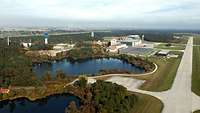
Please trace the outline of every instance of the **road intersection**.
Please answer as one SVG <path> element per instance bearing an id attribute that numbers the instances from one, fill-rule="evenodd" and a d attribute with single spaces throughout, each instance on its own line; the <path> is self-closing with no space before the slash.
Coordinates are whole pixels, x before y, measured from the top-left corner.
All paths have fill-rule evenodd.
<path id="1" fill-rule="evenodd" d="M 162 112 L 163 113 L 190 113 L 200 109 L 200 97 L 195 94 L 191 91 L 192 65 L 192 61 L 193 43 L 193 37 L 190 37 L 187 44 L 180 64 L 172 87 L 170 90 L 162 92 L 153 92 L 141 90 L 137 89 L 137 84 L 136 86 L 133 79 L 131 83 L 130 77 L 129 79 L 129 83 L 125 77 L 119 77 L 118 79 L 114 78 L 115 79 L 111 78 L 110 79 L 106 81 L 108 81 L 116 83 L 125 87 L 130 91 L 151 95 L 161 100 L 164 104 L 164 108 Z"/>

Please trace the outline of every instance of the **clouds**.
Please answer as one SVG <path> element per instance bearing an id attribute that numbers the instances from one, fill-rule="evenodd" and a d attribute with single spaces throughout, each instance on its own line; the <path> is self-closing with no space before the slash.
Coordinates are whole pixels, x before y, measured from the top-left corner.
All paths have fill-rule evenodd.
<path id="1" fill-rule="evenodd" d="M 200 25 L 200 9 L 198 6 L 200 3 L 196 0 L 135 0 L 1 0 L 0 9 L 1 10 L 0 15 L 0 25 L 12 23 L 13 24 L 17 24 L 18 21 L 21 24 L 29 24 L 34 21 L 38 21 L 39 19 L 49 21 L 56 21 L 52 23 L 56 23 L 59 19 L 58 25 L 61 22 L 66 25 L 71 23 L 92 24 L 102 23 L 102 25 L 112 25 L 117 23 L 129 26 L 145 26 L 152 25 L 160 27 L 166 25 L 163 23 L 174 24 L 178 22 L 183 22 L 178 25 L 183 26 L 180 24 L 190 25 L 189 23 L 192 22 L 191 25 L 196 25 Z M 23 19 L 25 21 L 19 21 Z M 41 24 L 43 22 L 38 22 Z M 51 25 L 51 23 L 48 24 Z"/>

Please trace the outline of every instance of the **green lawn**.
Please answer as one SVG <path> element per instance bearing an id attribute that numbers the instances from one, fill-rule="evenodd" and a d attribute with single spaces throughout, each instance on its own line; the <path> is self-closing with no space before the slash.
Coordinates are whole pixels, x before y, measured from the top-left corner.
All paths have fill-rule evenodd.
<path id="1" fill-rule="evenodd" d="M 138 79 L 146 80 L 146 82 L 139 88 L 141 89 L 151 91 L 165 91 L 171 88 L 172 85 L 178 68 L 182 57 L 182 53 L 180 52 L 175 52 L 179 54 L 180 54 L 179 58 L 172 58 L 168 59 L 164 58 L 159 58 L 155 57 L 150 59 L 158 65 L 158 69 L 155 73 L 148 76 L 134 77 Z"/>
<path id="2" fill-rule="evenodd" d="M 161 113 L 161 112 L 163 108 L 163 103 L 158 99 L 154 97 L 147 95 L 135 93 L 138 98 L 138 100 L 135 105 L 133 109 L 132 113 Z"/>
<path id="3" fill-rule="evenodd" d="M 163 44 L 160 44 L 154 47 L 158 49 L 162 49 L 175 50 L 184 50 L 185 49 L 185 45 L 179 44 L 171 44 L 171 46 L 167 46 L 167 44 L 165 43 L 161 43 Z"/>
<path id="4" fill-rule="evenodd" d="M 200 96 L 200 47 L 193 47 L 193 65 L 192 80 L 192 91 L 195 93 Z"/>

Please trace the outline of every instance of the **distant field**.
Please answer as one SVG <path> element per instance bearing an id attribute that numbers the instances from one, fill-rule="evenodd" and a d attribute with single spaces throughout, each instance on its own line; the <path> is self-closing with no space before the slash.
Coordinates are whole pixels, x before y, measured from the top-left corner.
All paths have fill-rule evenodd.
<path id="1" fill-rule="evenodd" d="M 193 47 L 193 65 L 192 80 L 192 91 L 195 93 L 200 96 L 200 47 Z"/>
<path id="2" fill-rule="evenodd" d="M 154 97 L 148 95 L 140 94 L 136 93 L 136 94 L 138 98 L 138 100 L 135 105 L 133 109 L 132 113 L 161 113 L 161 112 L 163 108 L 163 103 L 158 99 Z"/>
<path id="3" fill-rule="evenodd" d="M 194 45 L 200 45 L 200 36 L 195 36 L 193 40 Z"/>
<path id="4" fill-rule="evenodd" d="M 159 49 L 163 49 L 174 50 L 184 50 L 185 49 L 185 45 L 177 44 L 171 44 L 171 46 L 167 46 L 167 44 L 160 44 L 155 47 L 155 48 Z"/>
<path id="5" fill-rule="evenodd" d="M 180 57 L 178 58 L 172 58 L 168 59 L 164 58 L 152 58 L 150 59 L 158 65 L 158 69 L 154 74 L 147 76 L 140 77 L 136 77 L 136 78 L 146 80 L 146 82 L 139 88 L 141 89 L 151 91 L 164 91 L 170 89 L 173 83 L 178 68 L 182 57 L 182 53 L 178 52 L 176 52 L 180 54 Z"/>

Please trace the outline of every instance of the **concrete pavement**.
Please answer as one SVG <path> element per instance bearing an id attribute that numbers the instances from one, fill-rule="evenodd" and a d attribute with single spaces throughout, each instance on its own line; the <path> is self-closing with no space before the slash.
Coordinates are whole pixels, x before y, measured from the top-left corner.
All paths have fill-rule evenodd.
<path id="1" fill-rule="evenodd" d="M 151 95 L 158 98 L 159 99 L 164 103 L 164 108 L 162 112 L 163 113 L 190 113 L 200 109 L 200 97 L 196 95 L 191 91 L 192 67 L 192 62 L 193 42 L 193 37 L 190 37 L 188 41 L 187 45 L 177 72 L 172 88 L 170 90 L 163 92 L 153 92 L 138 90 L 136 86 L 135 88 L 135 80 L 132 80 L 132 78 L 124 79 L 126 77 L 118 77 L 117 79 L 112 77 L 108 81 L 116 83 L 125 87 L 130 91 L 146 94 Z"/>

